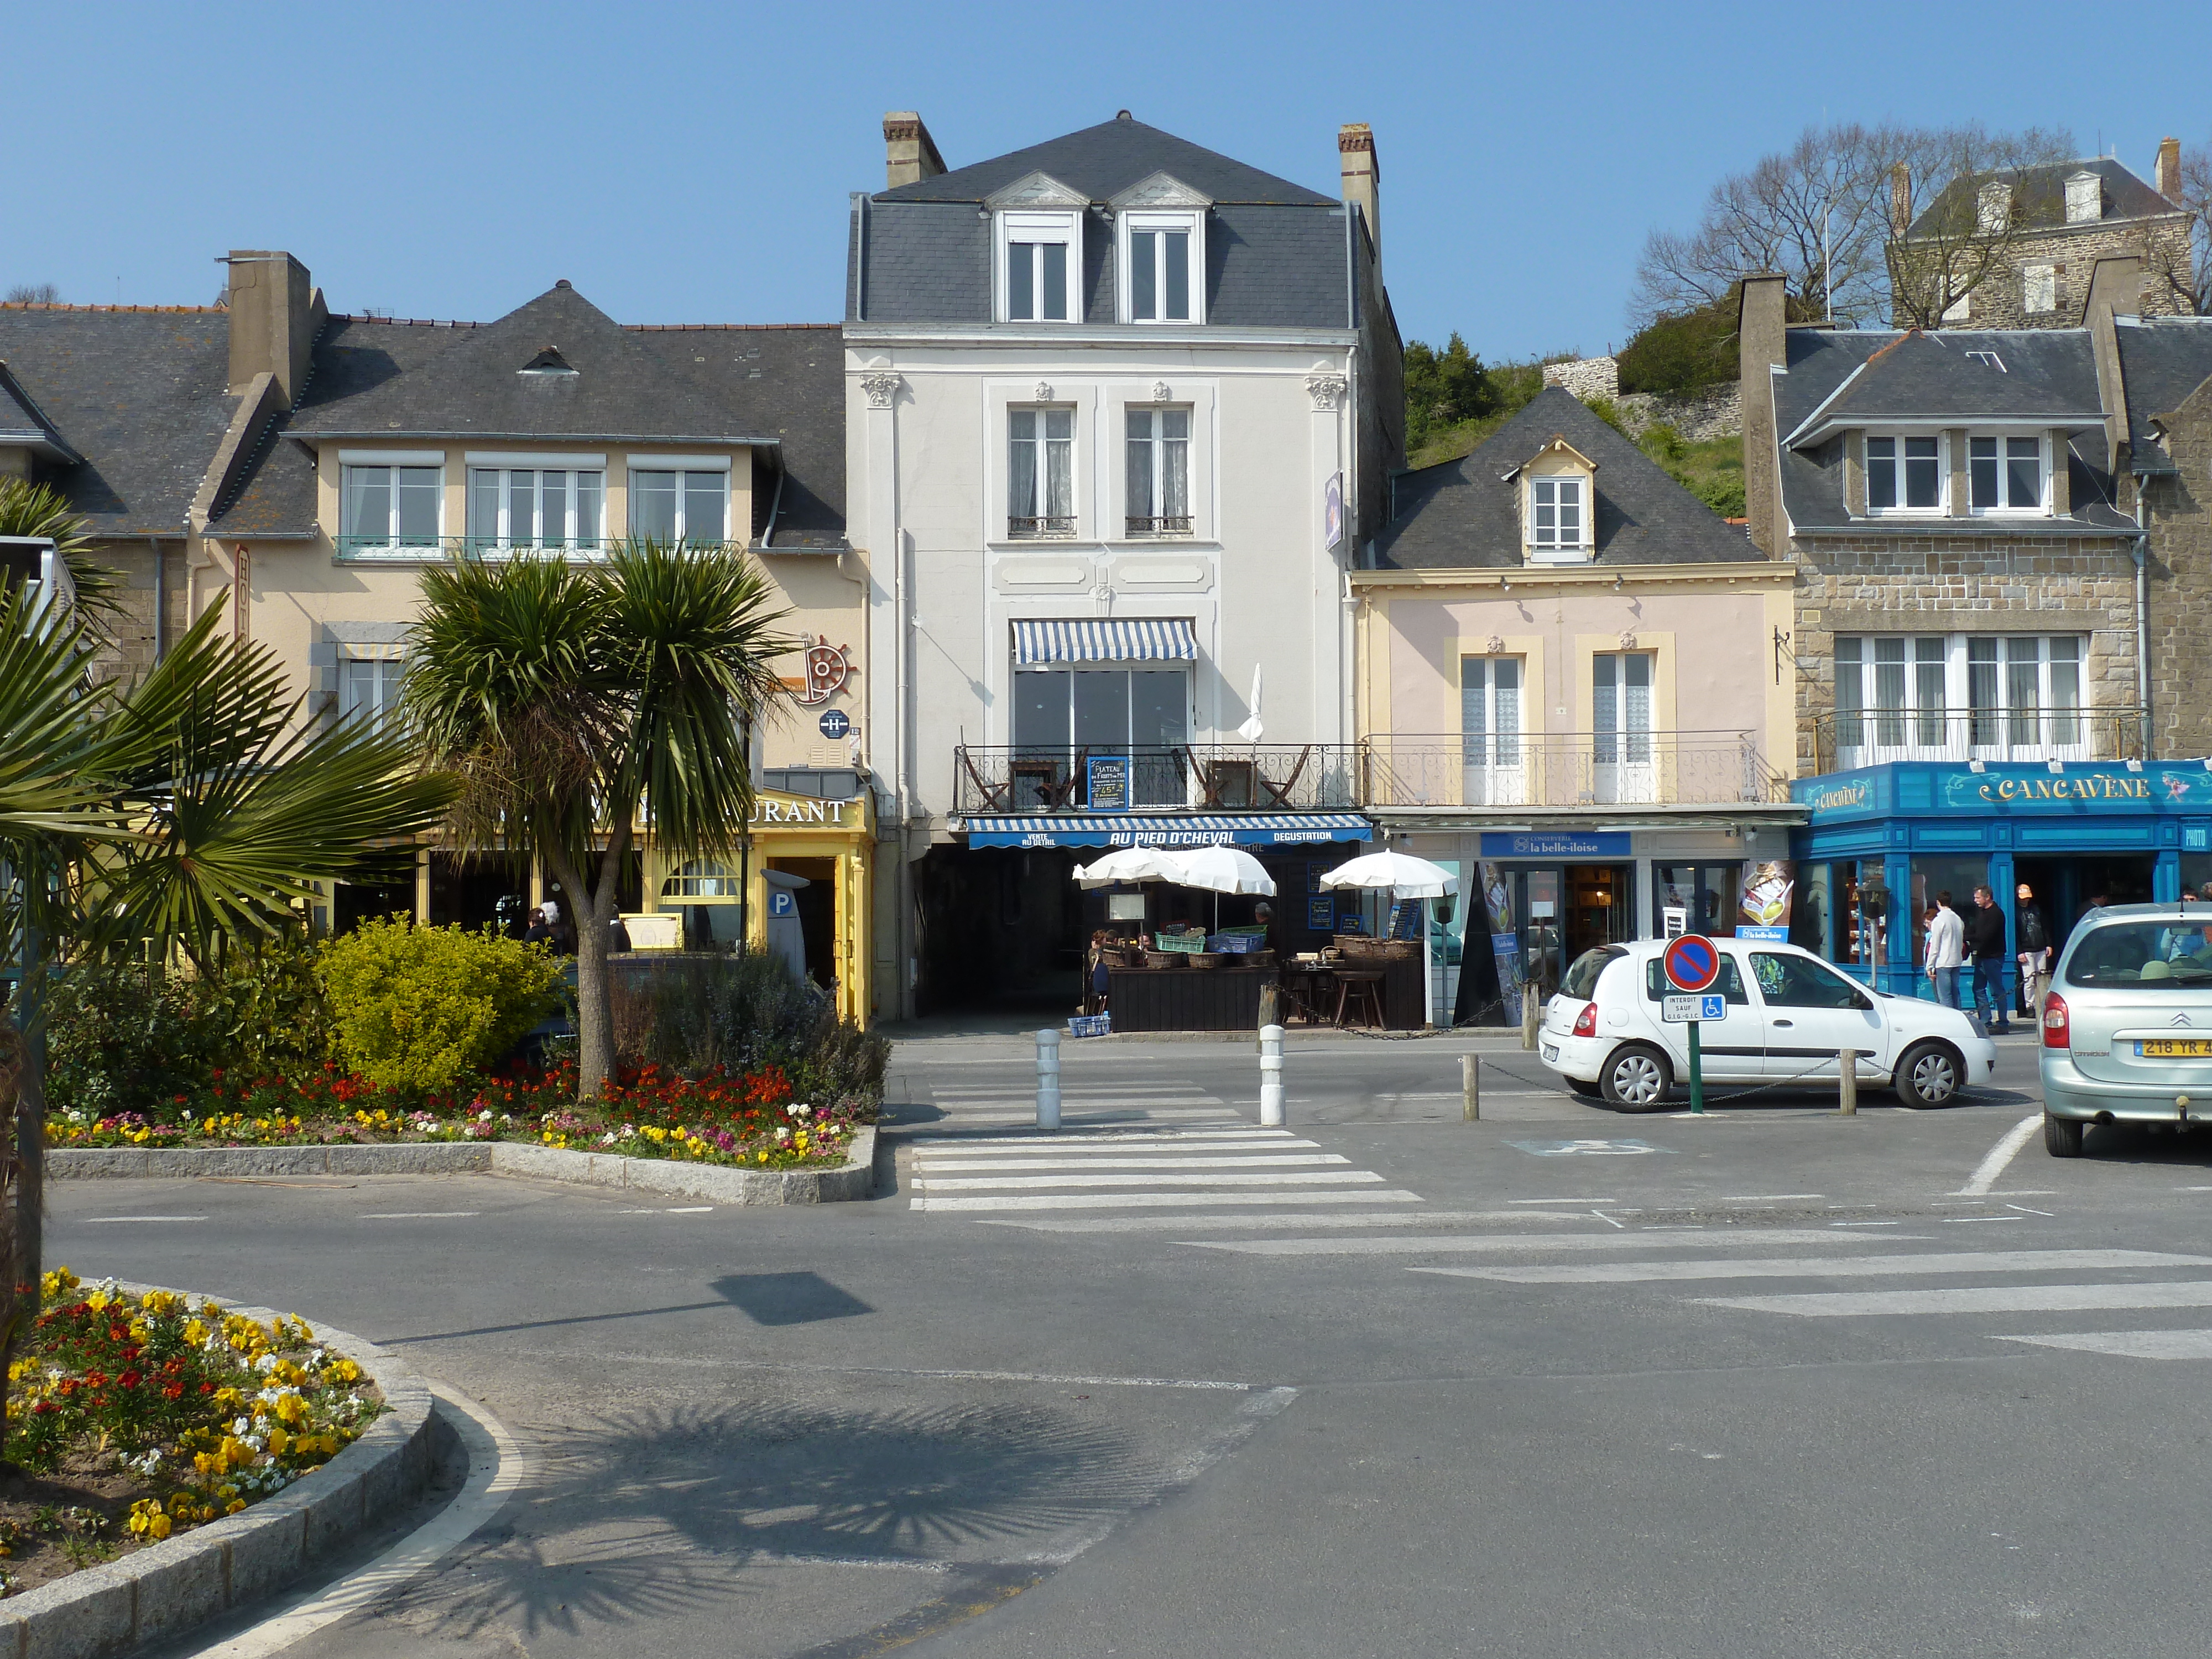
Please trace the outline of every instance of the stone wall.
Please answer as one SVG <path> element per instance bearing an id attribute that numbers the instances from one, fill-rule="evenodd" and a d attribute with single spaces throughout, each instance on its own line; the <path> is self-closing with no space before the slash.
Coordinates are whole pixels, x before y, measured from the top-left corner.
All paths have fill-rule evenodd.
<path id="1" fill-rule="evenodd" d="M 89 562 L 117 573 L 120 579 L 118 613 L 98 620 L 108 640 L 96 658 L 96 672 L 105 677 L 132 678 L 143 673 L 155 661 L 156 638 L 155 611 L 157 587 L 155 544 L 142 537 L 94 543 L 88 556 Z M 185 544 L 180 538 L 161 541 L 159 556 L 163 564 L 161 586 L 168 613 L 159 639 L 173 645 L 188 623 Z"/>
<path id="2" fill-rule="evenodd" d="M 1931 526 L 1929 533 L 1796 536 L 1790 553 L 1799 569 L 1791 650 L 1796 657 L 1799 775 L 1820 770 L 1817 724 L 1833 709 L 1836 634 L 2080 633 L 2088 636 L 2084 702 L 2091 708 L 2132 708 L 2136 702 L 2134 564 L 2127 539 L 1946 535 Z"/>
<path id="3" fill-rule="evenodd" d="M 1661 423 L 1671 424 L 1686 441 L 1698 442 L 1718 438 L 1740 436 L 1743 427 L 1740 386 L 1732 382 L 1683 398 L 1650 393 L 1626 393 L 1617 398 L 1617 407 L 1630 431 L 1640 435 L 1648 427 Z"/>
<path id="4" fill-rule="evenodd" d="M 2190 308 L 2176 289 L 2177 281 L 2185 291 L 2191 269 L 2188 221 L 2179 215 L 2171 219 L 2140 220 L 2112 225 L 2058 226 L 2022 236 L 1968 296 L 1965 314 L 1947 317 L 1947 325 L 1971 329 L 2076 328 L 2082 326 L 2092 274 L 2098 259 L 2124 256 L 2138 258 L 2143 275 L 2139 309 L 2143 315 L 2188 314 Z M 2053 309 L 2031 312 L 2026 308 L 2026 269 L 2045 264 L 2054 265 Z"/>
<path id="5" fill-rule="evenodd" d="M 2150 532 L 2148 614 L 2153 741 L 2156 758 L 2176 759 L 2212 757 L 2212 494 L 2204 485 L 2212 477 L 2212 381 L 2185 399 L 2167 432 L 2166 447 L 2181 476 L 2151 480 L 2144 493 L 2145 520 Z"/>
<path id="6" fill-rule="evenodd" d="M 1585 402 L 1598 398 L 1613 399 L 1619 398 L 1618 366 L 1613 356 L 1606 356 L 1544 364 L 1542 370 L 1545 386 L 1559 386 Z"/>

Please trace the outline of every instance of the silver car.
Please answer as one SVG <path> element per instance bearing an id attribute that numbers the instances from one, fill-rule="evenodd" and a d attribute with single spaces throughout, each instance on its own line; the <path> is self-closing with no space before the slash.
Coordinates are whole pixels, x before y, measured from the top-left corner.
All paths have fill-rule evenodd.
<path id="1" fill-rule="evenodd" d="M 2055 1157 L 2079 1157 L 2088 1124 L 2212 1122 L 2212 904 L 2137 905 L 2093 910 L 2078 923 L 2052 976 L 2042 1020 L 2040 1059 L 2046 1149 Z"/>

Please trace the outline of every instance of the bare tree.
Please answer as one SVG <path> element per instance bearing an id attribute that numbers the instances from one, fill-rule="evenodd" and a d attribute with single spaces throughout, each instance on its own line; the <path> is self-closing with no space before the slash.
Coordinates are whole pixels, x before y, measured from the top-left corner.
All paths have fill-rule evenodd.
<path id="1" fill-rule="evenodd" d="M 1796 314 L 1853 323 L 1877 320 L 1892 312 L 1893 170 L 1900 164 L 1925 199 L 1936 202 L 1960 175 L 2063 159 L 2071 144 L 2064 134 L 2041 131 L 1993 136 L 1976 127 L 1941 131 L 1849 124 L 1808 127 L 1790 148 L 1715 185 L 1697 228 L 1688 232 L 1653 231 L 1639 263 L 1630 311 L 1635 325 L 1713 305 L 1748 271 L 1779 271 L 1788 277 Z"/>
<path id="2" fill-rule="evenodd" d="M 2009 271 L 2021 241 L 2063 218 L 2063 197 L 2055 191 L 2025 189 L 2031 170 L 2064 161 L 2074 150 L 2070 133 L 2033 127 L 2019 133 L 1994 133 L 1974 125 L 1933 131 L 1902 131 L 1883 168 L 1890 181 L 1889 234 L 1887 244 L 1893 323 L 1900 327 L 1938 328 L 1952 308 L 1991 276 Z"/>
<path id="3" fill-rule="evenodd" d="M 10 288 L 6 294 L 6 303 L 59 303 L 61 297 L 58 286 L 51 283 L 33 284 L 18 284 Z"/>
<path id="4" fill-rule="evenodd" d="M 2188 311 L 2199 315 L 2212 313 L 2212 143 L 2184 151 L 2180 164 L 2179 189 L 2173 200 L 2191 215 L 2190 259 L 2186 269 L 2177 269 L 2158 261 L 2159 273 Z"/>

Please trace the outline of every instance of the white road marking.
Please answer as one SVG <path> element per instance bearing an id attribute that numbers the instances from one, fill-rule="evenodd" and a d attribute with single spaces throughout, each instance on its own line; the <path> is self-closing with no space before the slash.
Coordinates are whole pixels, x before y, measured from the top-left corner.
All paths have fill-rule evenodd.
<path id="1" fill-rule="evenodd" d="M 1860 1221 L 1843 1221 L 1829 1224 L 1834 1228 L 1871 1227 L 1888 1227 L 1900 1225 L 1899 1222 L 1893 1220 L 1863 1220 Z"/>
<path id="2" fill-rule="evenodd" d="M 1589 1212 L 1597 1218 L 1617 1229 L 1626 1230 L 1626 1224 L 1612 1217 L 1607 1215 L 1601 1211 L 1594 1209 Z"/>
<path id="3" fill-rule="evenodd" d="M 1698 1298 L 1709 1305 L 1811 1317 L 2108 1310 L 2212 1306 L 2212 1281 L 2166 1283 L 1953 1288 L 1901 1291 L 1826 1293 L 1732 1298 Z"/>
<path id="4" fill-rule="evenodd" d="M 2050 1218 L 2055 1218 L 2055 1212 L 2008 1203 L 2006 1207 L 2025 1213 L 2041 1216 Z"/>
<path id="5" fill-rule="evenodd" d="M 1953 1217 L 1939 1218 L 1943 1224 L 1970 1224 L 1978 1223 L 2009 1223 L 2021 1221 L 2021 1218 L 2016 1215 L 2003 1216 L 1984 1215 L 1982 1216 Z"/>
<path id="6" fill-rule="evenodd" d="M 1070 1194 L 961 1197 L 915 1197 L 912 1208 L 933 1212 L 969 1212 L 1185 1206 L 1223 1207 L 1271 1205 L 1391 1202 L 1419 1204 L 1423 1201 L 1418 1194 L 1401 1189 L 1364 1189 L 1357 1192 L 1211 1193 L 1170 1193 Z"/>
<path id="7" fill-rule="evenodd" d="M 145 1214 L 78 1218 L 79 1221 L 86 1224 L 123 1223 L 175 1223 L 206 1221 L 209 1218 L 205 1215 L 167 1215 Z"/>
<path id="8" fill-rule="evenodd" d="M 1273 1239 L 1229 1241 L 1190 1241 L 1199 1248 L 1262 1255 L 1376 1255 L 1441 1253 L 1482 1253 L 1513 1251 L 1650 1249 L 1656 1241 L 1643 1232 L 1616 1232 L 1603 1234 L 1492 1235 L 1431 1237 Z M 1721 1233 L 1666 1233 L 1663 1242 L 1669 1246 L 1729 1247 L 1752 1242 L 1760 1244 L 1836 1244 L 1826 1231 L 1775 1230 L 1762 1231 L 1748 1241 L 1741 1229 Z"/>
<path id="9" fill-rule="evenodd" d="M 1318 1150 L 1317 1142 L 1283 1138 L 1237 1138 L 1127 1136 L 1061 1139 L 1048 1134 L 1010 1140 L 963 1143 L 952 1140 L 935 1140 L 913 1147 L 916 1161 L 951 1158 L 1027 1156 L 1056 1152 L 1115 1155 L 1125 1152 L 1206 1152 L 1300 1151 Z"/>
<path id="10" fill-rule="evenodd" d="M 967 1369 L 933 1369 L 744 1360 L 690 1354 L 614 1352 L 601 1356 L 606 1362 L 624 1364 L 647 1364 L 808 1375 L 855 1375 L 911 1377 L 934 1380 L 1000 1382 L 1104 1388 L 1168 1389 L 1265 1394 L 1264 1385 L 1235 1381 L 1103 1375 L 1072 1375 Z M 523 1356 L 574 1359 L 575 1350 L 525 1348 L 511 1351 Z"/>
<path id="11" fill-rule="evenodd" d="M 459 1212 L 362 1212 L 356 1218 L 369 1219 L 461 1218 L 477 1217 L 482 1212 L 472 1211 Z"/>
<path id="12" fill-rule="evenodd" d="M 997 1178 L 972 1176 L 917 1178 L 913 1184 L 930 1193 L 1045 1188 L 1105 1188 L 1332 1185 L 1380 1182 L 1384 1177 L 1371 1171 L 1348 1170 L 1310 1172 L 1128 1175 L 1053 1175 Z"/>
<path id="13" fill-rule="evenodd" d="M 617 1208 L 611 1212 L 617 1214 L 690 1214 L 711 1212 L 714 1206 L 646 1206 Z"/>
<path id="14" fill-rule="evenodd" d="M 1273 1156 L 1254 1156 L 1115 1158 L 933 1159 L 916 1162 L 916 1172 L 933 1176 L 946 1172 L 991 1170 L 1158 1170 L 1243 1168 L 1291 1168 L 1347 1164 L 1350 1161 L 1340 1154 L 1318 1153 Z"/>
<path id="15" fill-rule="evenodd" d="M 1800 1193 L 1795 1194 L 1754 1195 L 1742 1195 L 1722 1198 L 1715 1201 L 1727 1203 L 1759 1203 L 1821 1199 L 1826 1195 L 1817 1193 Z"/>
<path id="16" fill-rule="evenodd" d="M 1559 1206 L 1602 1205 L 1612 1205 L 1619 1202 L 1608 1198 L 1528 1198 L 1507 1200 L 1508 1203 L 1518 1205 L 1552 1205 Z"/>
<path id="17" fill-rule="evenodd" d="M 2183 1329 L 2055 1334 L 1999 1336 L 1992 1340 L 2144 1358 L 2212 1358 L 2212 1329 Z"/>
<path id="18" fill-rule="evenodd" d="M 357 1571 L 337 1581 L 282 1604 L 275 1614 L 224 1642 L 193 1650 L 195 1659 L 267 1659 L 405 1586 L 436 1564 L 503 1510 L 532 1473 L 531 1461 L 506 1428 L 483 1407 L 441 1383 L 429 1384 L 459 1435 L 470 1458 L 470 1473 L 459 1494 L 429 1520 Z"/>
<path id="19" fill-rule="evenodd" d="M 981 1224 L 1044 1231 L 1073 1233 L 1206 1230 L 1253 1230 L 1299 1226 L 1348 1228 L 1493 1224 L 1523 1221 L 1541 1223 L 1583 1219 L 1575 1212 L 1466 1212 L 1425 1211 L 1415 1216 L 1401 1212 L 1353 1214 L 1302 1213 L 1208 1216 L 1158 1215 L 1068 1220 L 991 1220 Z"/>
<path id="20" fill-rule="evenodd" d="M 2212 1257 L 2122 1249 L 2061 1249 L 2050 1251 L 1947 1252 L 1864 1256 L 1567 1263 L 1497 1267 L 1414 1267 L 1411 1271 L 1521 1283 L 1620 1283 L 1741 1278 L 1832 1278 L 1977 1273 L 2108 1270 L 2130 1267 L 2212 1266 Z"/>
<path id="21" fill-rule="evenodd" d="M 2008 1165 L 2027 1143 L 2042 1121 L 2043 1114 L 2039 1112 L 2023 1119 L 1998 1140 L 1958 1191 L 1957 1196 L 1986 1195 Z"/>

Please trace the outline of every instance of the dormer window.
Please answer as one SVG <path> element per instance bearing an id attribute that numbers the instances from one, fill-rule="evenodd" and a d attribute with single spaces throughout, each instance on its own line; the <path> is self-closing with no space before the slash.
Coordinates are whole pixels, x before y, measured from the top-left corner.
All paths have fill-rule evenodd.
<path id="1" fill-rule="evenodd" d="M 1088 198 L 1042 173 L 1032 173 L 989 198 L 985 204 L 995 217 L 996 317 L 1008 322 L 1069 322 L 1081 319 L 1082 225 Z"/>
<path id="2" fill-rule="evenodd" d="M 2045 510 L 2046 471 L 2044 458 L 2045 443 L 2039 435 L 2012 436 L 1969 434 L 1969 475 L 1973 513 L 2039 514 Z"/>
<path id="3" fill-rule="evenodd" d="M 1869 435 L 1865 439 L 1867 498 L 1869 514 L 1943 511 L 1945 473 L 1940 435 Z"/>
<path id="4" fill-rule="evenodd" d="M 1523 503 L 1525 557 L 1531 563 L 1571 563 L 1586 562 L 1592 556 L 1595 463 L 1571 447 L 1562 436 L 1555 435 L 1538 453 L 1508 478 L 1518 478 Z"/>
<path id="5" fill-rule="evenodd" d="M 1118 280 L 1120 321 L 1134 324 L 1182 324 L 1203 322 L 1206 218 L 1211 199 L 1164 173 L 1152 175 L 1112 198 L 1118 224 Z"/>

